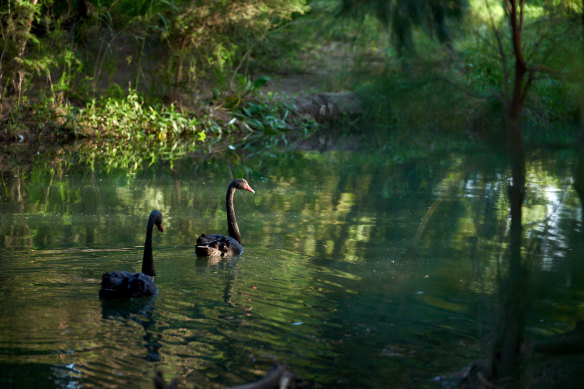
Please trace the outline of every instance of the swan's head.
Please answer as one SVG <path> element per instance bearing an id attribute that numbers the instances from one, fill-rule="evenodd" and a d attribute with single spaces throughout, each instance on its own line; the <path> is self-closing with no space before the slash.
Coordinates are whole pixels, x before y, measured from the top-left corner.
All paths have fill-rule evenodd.
<path id="1" fill-rule="evenodd" d="M 255 193 L 255 191 L 249 186 L 248 182 L 244 179 L 235 179 L 231 184 L 231 186 L 233 186 L 237 189 L 245 190 Z"/>
<path id="2" fill-rule="evenodd" d="M 161 233 L 162 232 L 164 231 L 162 224 L 162 214 L 158 210 L 154 210 L 151 212 L 150 219 Z"/>

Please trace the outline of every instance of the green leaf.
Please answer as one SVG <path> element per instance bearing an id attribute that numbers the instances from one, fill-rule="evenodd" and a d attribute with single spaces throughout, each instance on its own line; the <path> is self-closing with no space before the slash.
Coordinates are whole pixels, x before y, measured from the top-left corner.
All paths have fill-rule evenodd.
<path id="1" fill-rule="evenodd" d="M 253 81 L 253 90 L 255 91 L 262 87 L 266 85 L 269 80 L 271 80 L 271 77 L 267 75 L 263 75 L 265 76 L 262 76 Z"/>

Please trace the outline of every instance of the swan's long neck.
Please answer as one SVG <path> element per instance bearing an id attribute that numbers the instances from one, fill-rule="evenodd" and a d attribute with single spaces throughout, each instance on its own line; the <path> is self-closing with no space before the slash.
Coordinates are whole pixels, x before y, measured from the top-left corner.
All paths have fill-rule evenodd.
<path id="1" fill-rule="evenodd" d="M 229 235 L 231 237 L 238 241 L 241 245 L 241 237 L 236 220 L 234 207 L 233 203 L 233 199 L 234 195 L 236 189 L 233 184 L 228 187 L 226 198 L 226 202 L 227 220 Z"/>
<path id="2" fill-rule="evenodd" d="M 144 247 L 144 252 L 143 259 L 142 268 L 141 272 L 150 276 L 155 276 L 156 274 L 154 266 L 152 247 L 152 237 L 154 222 L 154 218 L 155 217 L 151 216 L 148 221 L 146 236 Z"/>

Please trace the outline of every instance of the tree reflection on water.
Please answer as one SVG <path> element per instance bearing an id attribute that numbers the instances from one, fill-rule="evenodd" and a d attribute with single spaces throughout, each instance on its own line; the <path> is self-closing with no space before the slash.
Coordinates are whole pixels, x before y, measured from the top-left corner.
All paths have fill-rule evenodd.
<path id="1" fill-rule="evenodd" d="M 287 361 L 298 374 L 321 385 L 380 386 L 391 376 L 397 386 L 416 387 L 438 375 L 457 370 L 490 355 L 489 373 L 498 378 L 516 376 L 530 355 L 521 352 L 526 341 L 569 331 L 581 317 L 579 310 L 583 265 L 578 175 L 574 173 L 576 154 L 532 152 L 509 169 L 509 159 L 495 154 L 457 154 L 397 163 L 389 156 L 375 154 L 307 152 L 281 155 L 278 159 L 227 161 L 178 160 L 173 171 L 157 165 L 137 175 L 69 172 L 49 169 L 31 171 L 25 176 L 6 175 L 2 184 L 0 231 L 0 280 L 3 286 L 0 302 L 7 313 L 0 320 L 0 329 L 10 361 L 0 358 L 0 363 L 37 363 L 76 366 L 83 383 L 117 385 L 110 380 L 119 371 L 127 373 L 124 383 L 140 383 L 156 363 L 168 377 L 180 376 L 190 384 L 235 384 L 254 380 L 254 371 L 265 371 L 274 358 Z M 106 269 L 139 270 L 140 261 L 143 215 L 153 209 L 164 211 L 167 234 L 156 238 L 157 283 L 161 292 L 154 307 L 143 314 L 124 307 L 120 313 L 103 306 L 97 297 L 100 276 Z M 194 257 L 194 242 L 202 231 L 226 232 L 223 193 L 231 178 L 230 163 L 234 176 L 246 176 L 258 196 L 235 199 L 245 252 L 242 258 L 214 263 Z M 59 356 L 64 341 L 73 352 Z"/>

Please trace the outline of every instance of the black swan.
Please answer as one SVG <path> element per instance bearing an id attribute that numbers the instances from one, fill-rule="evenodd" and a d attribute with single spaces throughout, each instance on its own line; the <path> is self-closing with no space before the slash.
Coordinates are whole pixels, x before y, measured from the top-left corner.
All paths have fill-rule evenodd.
<path id="1" fill-rule="evenodd" d="M 245 179 L 237 179 L 232 181 L 227 190 L 226 197 L 227 222 L 228 226 L 229 236 L 218 234 L 207 235 L 203 234 L 197 239 L 195 252 L 199 256 L 232 256 L 241 254 L 243 250 L 241 243 L 241 237 L 235 216 L 233 201 L 234 194 L 236 189 L 245 190 L 256 193 L 249 185 Z"/>
<path id="2" fill-rule="evenodd" d="M 148 220 L 145 245 L 144 246 L 142 269 L 140 273 L 135 273 L 124 271 L 116 271 L 103 274 L 99 294 L 100 297 L 108 299 L 123 299 L 146 296 L 152 296 L 157 294 L 158 290 L 154 282 L 153 278 L 156 274 L 154 267 L 152 248 L 152 231 L 155 224 L 159 231 L 163 232 L 162 221 L 162 215 L 158 210 L 152 211 Z"/>

